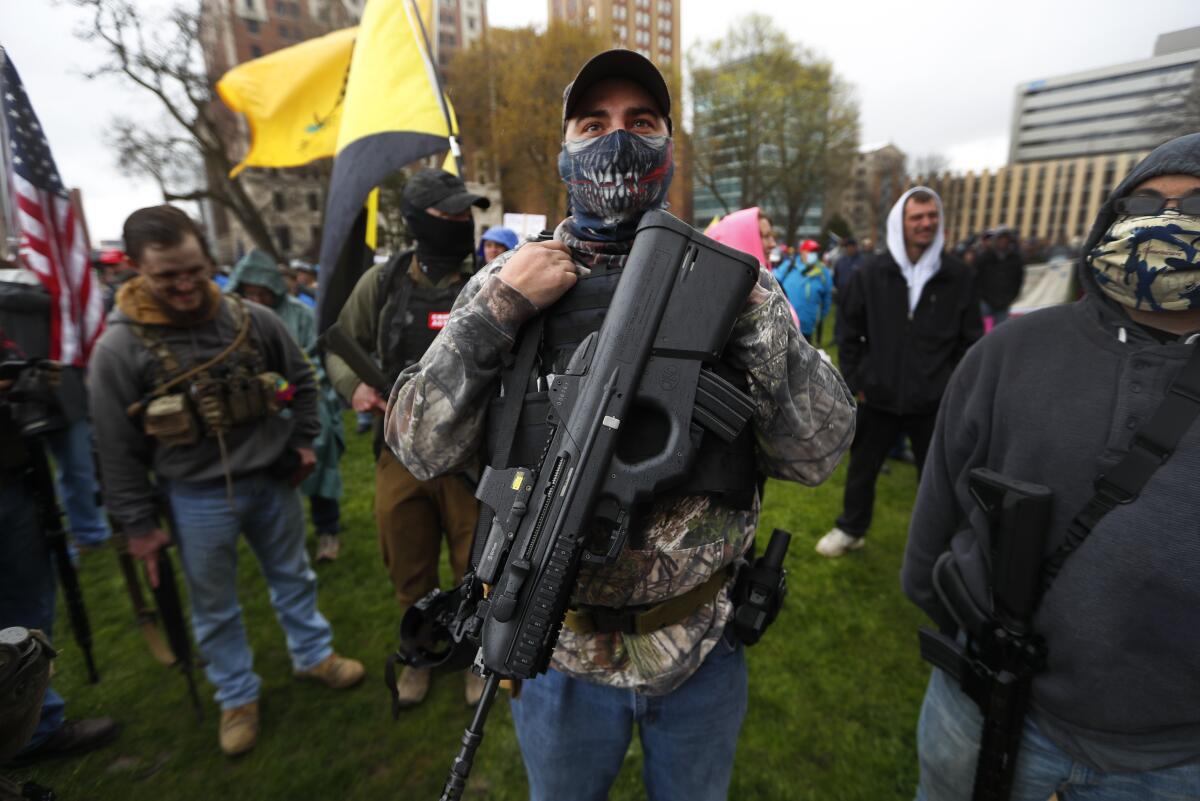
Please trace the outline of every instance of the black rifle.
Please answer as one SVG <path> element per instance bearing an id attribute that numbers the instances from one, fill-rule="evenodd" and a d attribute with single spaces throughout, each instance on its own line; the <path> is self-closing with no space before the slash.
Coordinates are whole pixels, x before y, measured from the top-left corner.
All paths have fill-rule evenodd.
<path id="1" fill-rule="evenodd" d="M 973 801 L 1007 801 L 1010 797 L 1033 677 L 1044 666 L 1046 654 L 1043 639 L 1031 628 L 1040 593 L 1042 564 L 1052 505 L 1052 492 L 1044 486 L 1014 480 L 985 468 L 975 468 L 969 474 L 969 490 L 988 520 L 990 544 L 990 611 L 981 608 L 968 591 L 967 584 L 951 552 L 941 555 L 933 571 L 935 591 L 967 639 L 965 646 L 952 636 L 923 628 L 919 633 L 921 656 L 957 680 L 965 693 L 977 703 L 985 718 L 974 780 Z"/>
<path id="2" fill-rule="evenodd" d="M 53 477 L 43 443 L 38 438 L 29 438 L 28 443 L 29 470 L 28 474 L 31 490 L 38 509 L 39 523 L 50 547 L 66 603 L 72 634 L 83 655 L 90 683 L 97 683 L 99 678 L 94 660 L 92 634 L 77 573 L 70 557 L 66 534 L 62 522 L 62 513 L 57 500 Z"/>
<path id="3" fill-rule="evenodd" d="M 391 389 L 391 384 L 378 365 L 353 337 L 346 333 L 339 322 L 334 322 L 318 339 L 318 346 L 340 357 L 363 383 L 375 389 L 385 400 Z"/>
<path id="4" fill-rule="evenodd" d="M 192 654 L 190 634 L 187 627 L 173 563 L 166 547 L 158 550 L 156 555 L 158 579 L 158 585 L 152 589 L 156 604 L 161 613 L 168 644 L 185 679 L 193 708 L 198 722 L 203 719 L 202 705 L 197 690 L 194 674 L 195 661 Z M 172 541 L 179 542 L 173 511 L 165 497 L 160 500 L 160 516 L 166 520 Z"/>
<path id="5" fill-rule="evenodd" d="M 619 557 L 636 510 L 657 494 L 679 485 L 689 474 L 704 436 L 736 439 L 754 410 L 749 397 L 705 367 L 718 359 L 759 272 L 755 259 L 708 239 L 664 211 L 645 213 L 601 329 L 583 340 L 563 374 L 554 376 L 550 385 L 550 435 L 540 464 L 502 469 L 485 467 L 475 496 L 496 513 L 474 572 L 457 591 L 463 603 L 441 607 L 452 642 L 480 643 L 475 667 L 487 680 L 484 693 L 443 790 L 442 799 L 460 799 L 500 679 L 531 679 L 546 670 L 560 632 L 581 561 L 608 563 Z M 632 424 L 642 415 L 656 417 L 662 441 L 646 443 L 645 429 Z M 634 461 L 621 457 L 630 445 L 641 455 Z M 484 584 L 493 588 L 486 600 L 481 593 Z"/>

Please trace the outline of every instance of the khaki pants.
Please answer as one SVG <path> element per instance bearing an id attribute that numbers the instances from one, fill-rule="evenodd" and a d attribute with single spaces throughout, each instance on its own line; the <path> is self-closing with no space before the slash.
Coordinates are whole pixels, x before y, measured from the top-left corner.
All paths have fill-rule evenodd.
<path id="1" fill-rule="evenodd" d="M 450 549 L 450 559 L 456 582 L 461 579 L 469 564 L 471 546 L 478 515 L 478 503 L 466 481 L 459 475 L 447 475 L 428 481 L 419 481 L 385 448 L 377 462 L 375 489 L 375 513 L 382 558 L 390 574 L 398 602 L 407 607 L 438 586 L 438 569 L 441 539 L 444 531 Z"/>

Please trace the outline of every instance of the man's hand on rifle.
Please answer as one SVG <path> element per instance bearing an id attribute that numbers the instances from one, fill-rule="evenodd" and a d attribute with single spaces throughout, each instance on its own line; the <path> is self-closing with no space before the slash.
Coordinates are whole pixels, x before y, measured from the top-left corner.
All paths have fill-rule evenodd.
<path id="1" fill-rule="evenodd" d="M 157 557 L 158 552 L 169 544 L 169 537 L 160 529 L 156 528 L 146 535 L 138 537 L 130 537 L 128 541 L 128 552 L 132 556 L 143 561 L 152 587 L 158 588 L 159 580 Z"/>
<path id="2" fill-rule="evenodd" d="M 521 247 L 504 265 L 497 274 L 500 279 L 519 292 L 539 310 L 545 309 L 556 301 L 575 284 L 578 278 L 578 273 L 567 246 L 560 242 L 551 240 L 542 242 L 529 243 Z"/>
<path id="3" fill-rule="evenodd" d="M 351 400 L 353 410 L 357 413 L 369 412 L 382 414 L 386 413 L 387 408 L 386 403 L 374 388 L 364 383 L 359 383 L 355 390 Z"/>

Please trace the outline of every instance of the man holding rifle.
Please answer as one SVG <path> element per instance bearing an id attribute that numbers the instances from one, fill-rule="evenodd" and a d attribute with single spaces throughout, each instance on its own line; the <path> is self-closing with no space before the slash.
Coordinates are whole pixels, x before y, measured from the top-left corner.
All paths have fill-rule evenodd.
<path id="1" fill-rule="evenodd" d="M 92 410 L 109 514 L 129 540 L 129 554 L 145 561 L 151 584 L 158 585 L 158 553 L 171 541 L 168 514 L 161 515 L 159 491 L 168 497 L 191 601 L 193 629 L 221 710 L 219 746 L 230 756 L 252 749 L 259 732 L 258 701 L 261 679 L 256 675 L 235 589 L 238 535 L 245 535 L 270 587 L 272 604 L 286 637 L 295 675 L 337 688 L 351 687 L 363 678 L 363 665 L 333 653 L 331 627 L 316 607 L 316 579 L 305 552 L 303 511 L 296 488 L 316 463 L 311 444 L 320 427 L 313 371 L 281 321 L 268 309 L 221 294 L 211 277 L 214 267 L 199 226 L 181 211 L 167 204 L 135 211 L 124 224 L 125 250 L 141 274 L 121 287 L 107 330 L 96 347 L 90 375 Z"/>
<path id="2" fill-rule="evenodd" d="M 406 367 L 417 361 L 444 325 L 455 299 L 475 269 L 472 210 L 489 206 L 489 199 L 469 192 L 460 178 L 440 169 L 421 169 L 410 178 L 402 193 L 402 212 L 417 245 L 364 272 L 339 315 L 338 325 L 365 353 L 378 355 L 388 387 Z M 459 472 L 418 479 L 383 446 L 382 426 L 376 425 L 375 512 L 380 549 L 400 606 L 408 607 L 438 586 L 439 552 L 444 533 L 456 582 L 465 571 L 479 507 L 464 473 L 475 465 L 463 465 Z M 387 387 L 376 388 L 329 347 L 325 361 L 335 389 L 359 412 L 371 412 L 383 417 Z M 405 667 L 397 681 L 397 702 L 404 707 L 420 704 L 427 695 L 431 681 L 429 669 Z M 478 703 L 483 683 L 468 672 L 464 694 L 468 706 Z"/>
<path id="3" fill-rule="evenodd" d="M 941 408 L 912 521 L 902 576 L 904 592 L 939 624 L 951 644 L 955 633 L 983 671 L 964 671 L 956 683 L 945 670 L 934 669 L 919 722 L 920 784 L 916 798 L 937 801 L 986 798 L 1043 801 L 1056 792 L 1060 801 L 1200 798 L 1200 494 L 1195 483 L 1200 470 L 1200 217 L 1200 133 L 1165 143 L 1134 168 L 1101 208 L 1077 271 L 1086 296 L 1076 303 L 1038 312 L 1001 327 L 970 350 L 952 379 Z M 1050 490 L 1046 545 L 1033 553 L 1028 567 L 1016 573 L 997 553 L 996 538 L 1036 537 L 1039 526 L 990 532 L 977 508 L 979 467 Z M 975 648 L 971 607 L 999 622 L 989 626 L 1026 639 L 1033 647 L 1029 676 L 996 665 Z M 1032 637 L 1008 620 L 1000 599 L 1031 580 L 1041 597 L 1029 618 Z M 977 767 L 999 764 L 1012 771 L 1011 792 L 998 793 L 976 777 Z M 1012 715 L 994 700 L 1021 698 L 1011 692 L 1013 681 L 1030 681 L 1028 714 Z M 990 748 L 1011 737 L 1018 747 L 998 763 Z M 991 728 L 1006 716 L 1008 732 Z"/>
<path id="4" fill-rule="evenodd" d="M 748 703 L 744 653 L 726 629 L 732 613 L 730 566 L 748 550 L 758 520 L 757 472 L 814 485 L 829 476 L 853 435 L 853 401 L 837 373 L 796 331 L 785 297 L 768 272 L 761 270 L 724 350 L 722 366 L 753 398 L 752 435 L 730 447 L 728 465 L 686 485 L 705 489 L 657 497 L 630 529 L 627 544 L 612 564 L 583 566 L 549 672 L 525 683 L 511 706 L 534 799 L 604 799 L 621 766 L 636 721 L 646 755 L 645 782 L 651 799 L 721 799 L 727 794 L 738 733 Z M 558 226 L 551 241 L 527 244 L 496 259 L 465 286 L 444 329 L 420 361 L 402 373 L 388 402 L 387 442 L 416 477 L 425 479 L 462 469 L 486 445 L 491 463 L 498 461 L 496 441 L 517 437 L 513 450 L 535 454 L 541 443 L 497 425 L 504 399 L 490 405 L 501 382 L 526 399 L 544 397 L 549 374 L 562 375 L 577 344 L 600 326 L 644 213 L 663 207 L 673 171 L 670 98 L 664 79 L 650 61 L 631 51 L 611 50 L 589 60 L 565 92 L 560 173 L 568 186 L 572 214 Z M 543 312 L 535 370 L 512 381 L 513 347 L 525 324 Z M 518 429 L 539 421 L 536 410 L 520 409 Z"/>

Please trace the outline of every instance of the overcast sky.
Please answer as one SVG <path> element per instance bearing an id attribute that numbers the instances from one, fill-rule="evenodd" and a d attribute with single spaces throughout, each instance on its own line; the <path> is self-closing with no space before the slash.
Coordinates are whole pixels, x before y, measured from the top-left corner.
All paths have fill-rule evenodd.
<path id="1" fill-rule="evenodd" d="M 1150 56 L 1157 34 L 1200 24 L 1200 0 L 1155 0 L 1141 4 L 1128 0 L 926 0 L 918 5 L 888 0 L 741 0 L 737 3 L 679 0 L 682 4 L 683 46 L 721 36 L 737 16 L 755 11 L 771 16 L 790 38 L 832 60 L 837 71 L 857 89 L 864 143 L 893 142 L 912 156 L 941 153 L 958 169 L 993 167 L 1005 162 L 1015 86 L 1026 81 Z M 93 240 L 119 237 L 121 222 L 131 209 L 160 201 L 154 185 L 120 175 L 103 133 L 115 112 L 145 117 L 152 107 L 143 96 L 110 80 L 88 81 L 80 73 L 96 62 L 96 52 L 70 35 L 82 19 L 77 9 L 56 0 L 1 0 L 0 44 L 8 49 L 46 131 L 65 184 L 82 188 Z M 546 0 L 487 0 L 490 25 L 545 25 L 547 12 Z M 149 12 L 164 5 L 166 0 L 138 0 Z"/>

